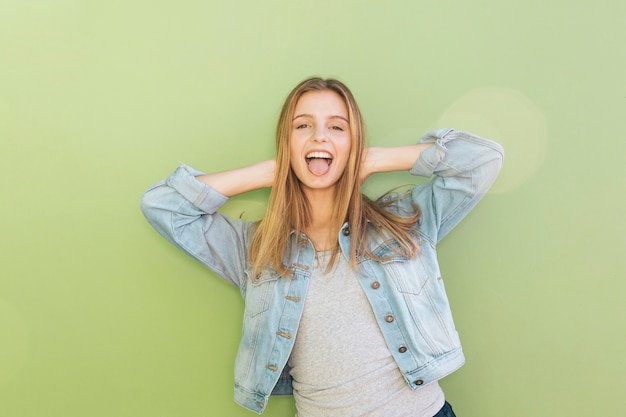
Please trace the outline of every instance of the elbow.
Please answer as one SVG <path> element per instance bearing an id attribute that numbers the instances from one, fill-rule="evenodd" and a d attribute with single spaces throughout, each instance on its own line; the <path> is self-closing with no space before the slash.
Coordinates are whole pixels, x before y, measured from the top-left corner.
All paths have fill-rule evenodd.
<path id="1" fill-rule="evenodd" d="M 144 216 L 148 219 L 150 218 L 150 215 L 154 210 L 156 206 L 156 203 L 151 197 L 150 191 L 146 191 L 142 196 L 139 203 L 140 209 Z"/>
<path id="2" fill-rule="evenodd" d="M 494 158 L 495 171 L 495 175 L 499 175 L 498 174 L 502 168 L 504 162 L 504 158 L 505 154 L 504 149 L 500 144 L 497 144 L 496 155 Z"/>
<path id="3" fill-rule="evenodd" d="M 496 147 L 495 149 L 498 155 L 497 154 L 497 158 L 499 161 L 499 166 L 501 167 L 503 163 L 505 154 L 504 148 L 499 143 L 495 143 Z"/>
<path id="4" fill-rule="evenodd" d="M 496 177 L 500 171 L 502 167 L 504 162 L 504 158 L 505 154 L 504 149 L 499 143 L 489 140 L 488 140 L 486 144 L 489 149 L 489 152 L 486 152 L 483 161 L 483 163 L 489 172 L 490 176 Z"/>
<path id="5" fill-rule="evenodd" d="M 478 178 L 482 178 L 482 180 L 477 181 L 480 190 L 478 194 L 483 196 L 489 190 L 496 180 L 502 168 L 504 160 L 504 151 L 498 144 L 498 149 L 494 149 L 489 159 L 484 162 L 478 172 L 479 172 Z"/>
<path id="6" fill-rule="evenodd" d="M 493 163 L 496 174 L 496 175 L 499 173 L 502 168 L 504 161 L 504 150 L 499 144 L 498 147 Z"/>
<path id="7" fill-rule="evenodd" d="M 144 193 L 141 198 L 139 203 L 140 209 L 147 221 L 160 233 L 165 229 L 166 217 L 168 211 L 164 205 L 163 197 L 159 191 L 159 187 L 155 186 Z"/>

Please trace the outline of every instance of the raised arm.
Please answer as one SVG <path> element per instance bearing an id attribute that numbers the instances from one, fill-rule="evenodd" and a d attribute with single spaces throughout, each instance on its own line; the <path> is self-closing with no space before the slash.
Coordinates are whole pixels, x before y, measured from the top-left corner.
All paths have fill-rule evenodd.
<path id="1" fill-rule="evenodd" d="M 362 158 L 362 163 L 359 177 L 363 183 L 370 175 L 376 173 L 399 171 L 407 171 L 411 169 L 423 151 L 434 145 L 430 143 L 427 144 L 416 144 L 403 146 L 389 147 L 369 147 L 364 150 Z"/>
<path id="2" fill-rule="evenodd" d="M 423 136 L 418 144 L 398 147 L 382 148 L 375 147 L 366 149 L 363 156 L 360 177 L 363 182 L 372 173 L 407 170 L 414 175 L 432 178 L 429 184 L 415 187 L 409 198 L 420 206 L 422 213 L 420 232 L 425 239 L 435 244 L 454 228 L 471 210 L 485 194 L 495 180 L 502 165 L 504 153 L 500 145 L 490 140 L 482 138 L 471 133 L 449 129 L 436 130 Z"/>
<path id="3" fill-rule="evenodd" d="M 247 265 L 247 252 L 253 224 L 239 220 L 233 220 L 219 213 L 218 209 L 227 202 L 229 197 L 260 188 L 271 186 L 274 174 L 274 161 L 269 160 L 246 167 L 212 174 L 206 174 L 185 165 L 181 166 L 166 179 L 156 184 L 146 191 L 141 200 L 141 208 L 147 220 L 160 234 L 176 246 L 208 267 L 223 278 L 240 287 L 244 284 Z"/>
<path id="4" fill-rule="evenodd" d="M 275 160 L 267 160 L 249 166 L 216 173 L 206 174 L 200 175 L 195 178 L 214 189 L 225 196 L 230 197 L 250 191 L 271 186 L 274 178 L 275 166 Z"/>
<path id="5" fill-rule="evenodd" d="M 415 187 L 412 193 L 413 200 L 422 208 L 423 218 L 419 232 L 433 243 L 437 243 L 455 227 L 475 206 L 487 192 L 495 180 L 502 166 L 504 155 L 503 148 L 497 143 L 468 132 L 442 129 L 437 131 L 429 132 L 420 139 L 420 143 L 430 143 L 434 145 L 422 153 L 410 170 L 410 174 L 433 178 L 428 185 Z"/>

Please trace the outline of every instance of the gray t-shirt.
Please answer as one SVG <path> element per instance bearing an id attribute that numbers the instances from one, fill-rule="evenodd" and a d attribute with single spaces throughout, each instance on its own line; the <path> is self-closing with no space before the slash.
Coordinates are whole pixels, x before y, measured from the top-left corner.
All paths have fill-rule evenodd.
<path id="1" fill-rule="evenodd" d="M 325 273 L 331 252 L 317 252 L 317 259 L 311 277 L 303 314 L 289 362 L 292 368 L 293 384 L 298 417 L 433 417 L 444 404 L 444 395 L 437 381 L 415 391 L 410 389 L 396 365 L 377 324 L 367 298 L 347 260 L 340 254 L 332 271 Z"/>

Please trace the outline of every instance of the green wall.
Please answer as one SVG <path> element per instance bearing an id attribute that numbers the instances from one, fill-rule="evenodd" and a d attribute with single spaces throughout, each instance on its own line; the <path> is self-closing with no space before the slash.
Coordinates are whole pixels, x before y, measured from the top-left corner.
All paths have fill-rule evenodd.
<path id="1" fill-rule="evenodd" d="M 241 303 L 238 292 L 165 242 L 145 223 L 137 204 L 146 187 L 169 174 L 182 161 L 203 170 L 221 170 L 273 156 L 273 129 L 283 97 L 296 82 L 309 75 L 335 76 L 350 84 L 365 113 L 371 145 L 409 144 L 431 128 L 453 126 L 497 139 L 507 150 L 505 166 L 491 193 L 440 247 L 441 263 L 468 364 L 442 383 L 460 417 L 619 415 L 625 407 L 626 344 L 624 180 L 626 157 L 626 3 L 615 1 L 406 1 L 274 0 L 270 1 L 156 0 L 0 0 L 0 415 L 8 417 L 253 416 L 232 401 L 232 368 L 240 331 Z M 225 210 L 254 218 L 262 213 L 267 193 L 262 191 L 234 199 Z M 370 178 L 366 189 L 373 194 L 414 179 L 402 173 Z M 265 416 L 293 416 L 291 397 L 272 400 Z"/>

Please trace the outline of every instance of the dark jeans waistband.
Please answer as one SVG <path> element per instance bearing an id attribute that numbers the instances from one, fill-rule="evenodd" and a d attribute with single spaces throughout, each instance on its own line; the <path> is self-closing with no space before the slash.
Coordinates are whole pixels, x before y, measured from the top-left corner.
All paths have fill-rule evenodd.
<path id="1" fill-rule="evenodd" d="M 432 417 L 456 417 L 456 416 L 450 404 L 446 401 L 441 409 Z"/>

